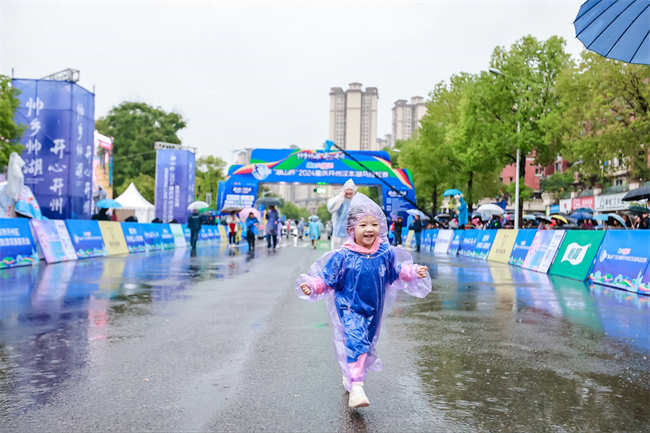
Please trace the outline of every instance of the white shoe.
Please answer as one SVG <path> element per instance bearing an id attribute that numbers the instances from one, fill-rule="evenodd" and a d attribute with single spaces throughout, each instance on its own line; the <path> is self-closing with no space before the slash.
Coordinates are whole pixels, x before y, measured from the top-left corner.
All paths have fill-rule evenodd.
<path id="1" fill-rule="evenodd" d="M 363 382 L 353 382 L 352 385 L 349 396 L 349 407 L 352 408 L 368 407 L 370 404 L 368 399 L 363 388 Z"/>

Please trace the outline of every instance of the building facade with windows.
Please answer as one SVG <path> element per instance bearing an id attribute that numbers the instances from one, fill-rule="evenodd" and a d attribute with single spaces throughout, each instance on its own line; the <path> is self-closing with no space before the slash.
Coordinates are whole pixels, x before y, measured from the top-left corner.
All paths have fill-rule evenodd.
<path id="1" fill-rule="evenodd" d="M 398 140 L 407 140 L 411 138 L 414 132 L 418 130 L 421 126 L 420 122 L 426 113 L 426 107 L 423 96 L 413 96 L 410 103 L 406 100 L 397 100 L 392 110 L 392 146 Z"/>
<path id="2" fill-rule="evenodd" d="M 367 87 L 364 92 L 361 83 L 351 83 L 346 91 L 338 87 L 331 88 L 330 95 L 330 116 L 329 139 L 346 150 L 380 150 L 377 143 L 377 114 L 378 92 L 376 87 Z"/>

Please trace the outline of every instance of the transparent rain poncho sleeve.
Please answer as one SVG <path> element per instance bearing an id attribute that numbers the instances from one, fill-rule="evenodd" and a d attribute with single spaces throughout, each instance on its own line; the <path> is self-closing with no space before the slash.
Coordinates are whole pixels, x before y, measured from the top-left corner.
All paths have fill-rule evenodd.
<path id="1" fill-rule="evenodd" d="M 382 321 L 389 312 L 400 290 L 417 297 L 424 298 L 431 291 L 431 280 L 429 275 L 419 280 L 417 274 L 418 265 L 414 264 L 408 251 L 392 247 L 386 242 L 387 229 L 384 216 L 380 208 L 365 196 L 358 194 L 353 200 L 347 221 L 349 232 L 353 232 L 359 220 L 366 215 L 373 215 L 380 222 L 380 237 L 370 255 L 359 252 L 362 248 L 355 247 L 348 241 L 345 246 L 326 254 L 312 265 L 308 273 L 300 275 L 296 282 L 296 291 L 299 297 L 311 301 L 325 300 L 328 313 L 333 326 L 333 341 L 336 354 L 343 375 L 348 378 L 348 390 L 353 381 L 362 382 L 365 378 L 368 370 L 377 371 L 382 370 L 382 363 L 377 357 L 376 348 Z M 299 286 L 306 282 L 312 291 L 307 297 Z"/>

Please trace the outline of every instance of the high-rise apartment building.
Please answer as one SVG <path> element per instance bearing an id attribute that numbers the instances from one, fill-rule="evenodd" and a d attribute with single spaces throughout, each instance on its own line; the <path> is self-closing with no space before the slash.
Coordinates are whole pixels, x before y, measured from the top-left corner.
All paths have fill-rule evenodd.
<path id="1" fill-rule="evenodd" d="M 345 91 L 338 87 L 331 88 L 330 95 L 330 120 L 329 139 L 347 150 L 379 150 L 377 142 L 377 112 L 378 92 L 376 87 L 368 87 L 363 91 L 361 83 L 351 83 L 349 89 Z"/>
<path id="2" fill-rule="evenodd" d="M 392 131 L 393 145 L 398 140 L 407 140 L 411 138 L 414 132 L 420 128 L 420 122 L 422 118 L 426 113 L 426 107 L 423 96 L 413 96 L 410 105 L 407 100 L 397 100 L 392 110 Z"/>
<path id="3" fill-rule="evenodd" d="M 379 151 L 380 150 L 384 149 L 386 147 L 392 147 L 394 143 L 393 144 L 393 139 L 392 134 L 385 134 L 384 138 L 377 138 L 377 143 Z"/>

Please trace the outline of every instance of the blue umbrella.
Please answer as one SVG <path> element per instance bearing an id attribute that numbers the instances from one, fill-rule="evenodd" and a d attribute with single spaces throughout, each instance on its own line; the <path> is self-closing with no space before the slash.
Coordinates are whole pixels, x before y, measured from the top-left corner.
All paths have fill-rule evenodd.
<path id="1" fill-rule="evenodd" d="M 650 0 L 588 0 L 581 6 L 574 23 L 577 38 L 584 44 L 586 48 L 605 57 L 630 63 L 650 65 Z"/>
<path id="2" fill-rule="evenodd" d="M 594 209 L 586 207 L 580 207 L 582 208 L 575 209 L 574 208 L 573 213 L 583 212 L 588 213 L 594 214 Z"/>
<path id="3" fill-rule="evenodd" d="M 600 221 L 607 221 L 609 218 L 610 217 L 606 214 L 602 214 L 595 216 L 594 219 Z"/>
<path id="4" fill-rule="evenodd" d="M 584 212 L 574 212 L 569 216 L 572 218 L 576 220 L 592 219 L 593 218 L 593 214 L 592 213 Z"/>
<path id="5" fill-rule="evenodd" d="M 103 199 L 95 203 L 95 206 L 99 208 L 107 208 L 105 209 L 114 208 L 121 208 L 122 206 L 120 203 L 115 200 L 111 199 Z"/>
<path id="6" fill-rule="evenodd" d="M 457 189 L 447 189 L 443 194 L 444 197 L 459 195 L 463 193 L 459 190 Z"/>

